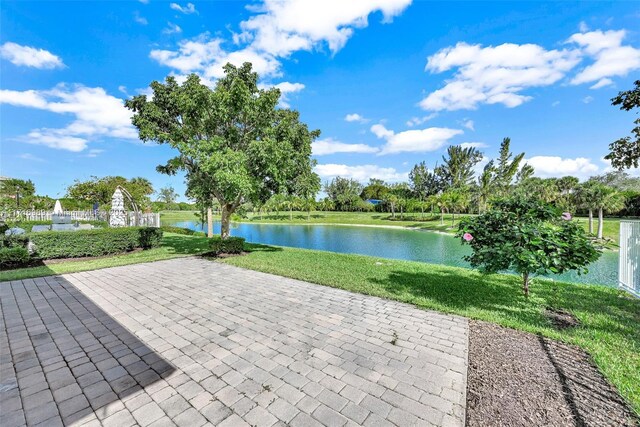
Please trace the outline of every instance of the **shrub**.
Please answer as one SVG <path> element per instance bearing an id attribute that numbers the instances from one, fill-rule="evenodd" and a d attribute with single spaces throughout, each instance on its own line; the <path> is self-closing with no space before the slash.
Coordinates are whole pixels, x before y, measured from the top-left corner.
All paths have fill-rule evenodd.
<path id="1" fill-rule="evenodd" d="M 35 245 L 34 257 L 42 259 L 65 258 L 70 258 L 92 256 L 99 256 L 130 251 L 136 248 L 145 248 L 157 246 L 162 235 L 162 231 L 156 228 L 134 227 L 112 228 L 72 231 L 54 231 L 34 233 L 30 233 L 29 237 Z"/>
<path id="2" fill-rule="evenodd" d="M 19 247 L 26 248 L 29 242 L 29 238 L 26 234 L 16 235 L 5 235 L 3 233 L 0 237 L 0 248 L 10 248 Z"/>
<path id="3" fill-rule="evenodd" d="M 148 249 L 152 248 L 159 247 L 161 243 L 163 232 L 160 228 L 154 227 L 140 227 L 139 230 L 139 245 L 144 249 Z"/>
<path id="4" fill-rule="evenodd" d="M 4 269 L 11 268 L 20 267 L 27 264 L 30 259 L 29 253 L 26 248 L 18 246 L 14 247 L 0 247 L 0 269 Z"/>
<path id="5" fill-rule="evenodd" d="M 572 221 L 570 213 L 562 213 L 549 205 L 535 200 L 517 199 L 510 199 L 496 202 L 491 210 L 475 217 L 469 217 L 460 221 L 458 235 L 463 243 L 471 246 L 472 254 L 463 258 L 473 266 L 487 273 L 495 273 L 499 271 L 511 271 L 522 275 L 524 295 L 528 296 L 530 280 L 533 275 L 551 273 L 558 274 L 575 269 L 579 274 L 588 272 L 587 265 L 599 258 L 600 252 L 593 244 L 582 227 L 576 221 Z"/>
<path id="6" fill-rule="evenodd" d="M 185 235 L 203 235 L 206 233 L 195 231 L 187 228 L 172 226 L 164 225 L 160 227 L 164 232 L 166 232 Z"/>
<path id="7" fill-rule="evenodd" d="M 22 228 L 29 232 L 31 231 L 34 225 L 51 225 L 52 221 L 48 220 L 44 221 L 35 220 L 31 221 L 23 220 L 17 220 L 13 221 L 9 221 L 6 223 L 12 227 L 17 227 Z M 108 228 L 108 221 L 84 220 L 77 220 L 81 224 L 89 224 L 95 227 L 104 228 Z M 77 222 L 74 219 L 72 222 L 73 223 Z"/>
<path id="8" fill-rule="evenodd" d="M 220 236 L 214 236 L 208 240 L 209 247 L 211 251 L 210 252 L 216 255 L 224 253 L 229 254 L 238 254 L 242 253 L 244 246 L 245 239 L 240 237 L 229 237 L 223 240 Z"/>

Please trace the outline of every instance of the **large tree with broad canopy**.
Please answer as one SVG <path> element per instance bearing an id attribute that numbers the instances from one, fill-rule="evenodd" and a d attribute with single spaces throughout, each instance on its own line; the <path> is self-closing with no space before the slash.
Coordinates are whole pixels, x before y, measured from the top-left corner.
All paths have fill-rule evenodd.
<path id="1" fill-rule="evenodd" d="M 228 238 L 231 214 L 245 201 L 264 202 L 274 194 L 301 195 L 306 197 L 316 194 L 320 187 L 319 177 L 313 172 L 314 162 L 311 158 L 311 142 L 321 134 L 319 130 L 309 130 L 306 124 L 301 122 L 297 111 L 277 108 L 281 92 L 277 88 L 259 89 L 257 76 L 249 62 L 239 67 L 228 64 L 224 68 L 225 76 L 218 80 L 213 90 L 202 83 L 197 75 L 192 74 L 180 85 L 173 76 L 167 77 L 164 84 L 156 81 L 151 83 L 152 97 L 140 95 L 127 101 L 125 106 L 134 112 L 132 123 L 138 129 L 140 140 L 166 144 L 178 151 L 179 155 L 157 168 L 160 173 L 173 174 L 183 170 L 186 174 L 187 195 L 195 199 L 203 209 L 210 207 L 216 198 L 221 208 L 222 238 Z"/>

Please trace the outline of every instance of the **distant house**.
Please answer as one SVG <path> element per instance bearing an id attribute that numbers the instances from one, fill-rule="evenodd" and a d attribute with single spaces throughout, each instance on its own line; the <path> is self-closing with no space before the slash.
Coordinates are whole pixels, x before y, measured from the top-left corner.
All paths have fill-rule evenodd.
<path id="1" fill-rule="evenodd" d="M 383 201 L 378 199 L 367 199 L 364 201 L 373 204 L 375 206 L 379 205 L 383 203 Z"/>

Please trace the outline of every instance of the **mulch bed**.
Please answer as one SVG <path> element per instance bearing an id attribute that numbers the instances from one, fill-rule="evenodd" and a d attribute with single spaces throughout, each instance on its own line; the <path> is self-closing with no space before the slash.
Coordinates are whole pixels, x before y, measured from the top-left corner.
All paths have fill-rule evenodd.
<path id="1" fill-rule="evenodd" d="M 480 321 L 470 321 L 469 363 L 467 397 L 467 426 L 639 426 L 640 423 L 616 391 L 606 380 L 592 362 L 590 356 L 581 349 L 536 335 L 501 327 L 497 325 Z M 565 313 L 555 313 L 561 318 L 566 322 Z"/>

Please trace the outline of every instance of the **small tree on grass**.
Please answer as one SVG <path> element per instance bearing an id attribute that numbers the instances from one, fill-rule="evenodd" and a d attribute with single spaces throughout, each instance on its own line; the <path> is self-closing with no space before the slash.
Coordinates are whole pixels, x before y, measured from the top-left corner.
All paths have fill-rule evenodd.
<path id="1" fill-rule="evenodd" d="M 587 272 L 587 265 L 598 259 L 600 252 L 593 244 L 582 227 L 572 219 L 569 213 L 562 213 L 548 204 L 537 201 L 518 198 L 499 201 L 495 203 L 493 209 L 475 217 L 464 218 L 459 225 L 458 235 L 463 243 L 471 246 L 472 254 L 463 258 L 484 273 L 496 273 L 500 271 L 512 271 L 521 275 L 524 294 L 528 298 L 530 281 L 534 275 L 550 273 L 558 274 L 575 269 L 580 274 Z"/>

